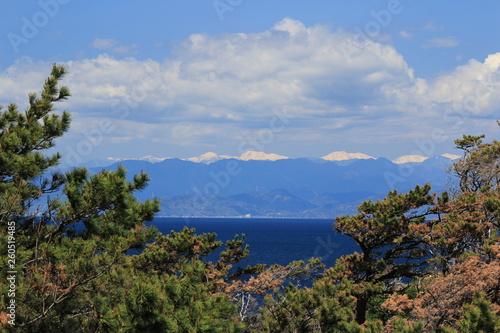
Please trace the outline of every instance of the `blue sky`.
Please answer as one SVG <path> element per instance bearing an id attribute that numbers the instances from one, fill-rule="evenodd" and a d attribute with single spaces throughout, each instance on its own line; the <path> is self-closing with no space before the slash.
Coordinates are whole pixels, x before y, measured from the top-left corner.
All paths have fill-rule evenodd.
<path id="1" fill-rule="evenodd" d="M 500 3 L 495 1 L 474 2 L 389 0 L 381 1 L 280 1 L 247 0 L 115 1 L 40 0 L 36 1 L 4 1 L 0 3 L 2 13 L 0 47 L 0 104 L 14 102 L 25 108 L 27 92 L 39 90 L 53 63 L 65 64 L 70 73 L 64 82 L 74 95 L 58 107 L 72 112 L 73 122 L 69 133 L 57 142 L 59 151 L 78 160 L 110 157 L 138 157 L 149 155 L 164 157 L 192 157 L 209 151 L 229 155 L 239 155 L 247 150 L 260 150 L 294 157 L 323 156 L 333 151 L 361 152 L 377 157 L 393 158 L 409 154 L 430 155 L 455 152 L 452 141 L 464 134 L 486 134 L 491 139 L 498 137 L 497 117 L 500 104 Z"/>

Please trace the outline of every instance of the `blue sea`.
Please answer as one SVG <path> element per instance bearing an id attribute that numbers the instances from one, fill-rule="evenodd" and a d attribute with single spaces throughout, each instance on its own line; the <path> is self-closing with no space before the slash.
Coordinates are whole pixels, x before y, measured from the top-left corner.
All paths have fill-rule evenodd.
<path id="1" fill-rule="evenodd" d="M 168 234 L 171 230 L 180 231 L 185 226 L 196 229 L 196 233 L 217 233 L 217 239 L 224 242 L 233 238 L 237 234 L 245 234 L 247 245 L 249 243 L 250 257 L 238 263 L 242 267 L 258 263 L 286 265 L 295 260 L 307 260 L 312 257 L 321 257 L 328 268 L 342 255 L 349 254 L 359 250 L 358 245 L 347 236 L 335 234 L 332 227 L 334 221 L 330 219 L 293 219 L 253 218 L 155 218 L 152 224 L 156 226 L 163 234 Z"/>

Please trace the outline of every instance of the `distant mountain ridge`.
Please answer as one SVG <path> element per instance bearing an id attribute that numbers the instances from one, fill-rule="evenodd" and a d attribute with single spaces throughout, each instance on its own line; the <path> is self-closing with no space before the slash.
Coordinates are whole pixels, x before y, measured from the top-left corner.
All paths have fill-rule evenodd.
<path id="1" fill-rule="evenodd" d="M 290 159 L 290 157 L 272 153 L 267 153 L 255 151 L 247 151 L 239 156 L 219 155 L 213 152 L 208 152 L 196 157 L 184 158 L 180 159 L 197 163 L 211 164 L 221 160 L 229 159 L 233 159 L 245 161 L 254 160 L 261 160 L 274 161 L 286 159 Z M 107 159 L 93 160 L 85 163 L 81 166 L 91 167 L 102 166 L 108 166 L 116 162 L 120 162 L 129 160 L 146 161 L 152 163 L 159 163 L 168 159 L 174 159 L 174 157 L 164 157 L 147 156 L 139 158 L 124 158 L 108 157 Z M 376 159 L 375 157 L 362 153 L 350 153 L 343 151 L 336 151 L 329 154 L 315 159 L 319 160 L 332 161 L 349 161 L 365 159 Z M 391 161 L 396 164 L 413 163 L 420 163 L 430 158 L 420 155 L 405 155 Z M 446 154 L 442 154 L 443 157 L 453 160 L 460 158 L 460 155 Z"/>
<path id="2" fill-rule="evenodd" d="M 440 192 L 448 189 L 450 176 L 446 171 L 453 163 L 449 157 L 438 155 L 424 159 L 420 162 L 407 162 L 399 159 L 399 164 L 384 158 L 361 158 L 349 160 L 333 160 L 302 158 L 292 159 L 280 155 L 260 154 L 246 154 L 241 158 L 220 158 L 215 154 L 205 154 L 198 160 L 187 159 L 167 158 L 155 163 L 145 160 L 124 160 L 105 167 L 113 171 L 120 164 L 127 169 L 129 177 L 145 171 L 151 179 L 147 188 L 136 194 L 142 200 L 157 196 L 162 202 L 161 216 L 206 217 L 221 216 L 225 217 L 244 216 L 320 218 L 334 218 L 338 215 L 355 213 L 357 206 L 365 200 L 376 200 L 385 197 L 389 191 L 396 189 L 403 193 L 419 185 L 430 183 L 433 187 L 433 191 Z M 88 170 L 94 174 L 100 171 L 103 167 L 93 167 Z M 341 158 L 347 155 L 332 155 Z"/>

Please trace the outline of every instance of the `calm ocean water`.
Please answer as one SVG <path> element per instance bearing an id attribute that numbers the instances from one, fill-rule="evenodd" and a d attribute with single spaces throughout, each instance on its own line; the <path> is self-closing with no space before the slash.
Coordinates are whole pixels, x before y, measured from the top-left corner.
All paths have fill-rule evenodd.
<path id="1" fill-rule="evenodd" d="M 347 236 L 335 234 L 332 227 L 333 220 L 307 219 L 227 218 L 156 218 L 152 223 L 165 235 L 172 230 L 179 231 L 185 226 L 196 229 L 196 233 L 216 233 L 218 240 L 225 241 L 233 238 L 237 234 L 246 234 L 246 243 L 250 245 L 250 257 L 240 262 L 240 266 L 252 265 L 257 263 L 285 265 L 294 260 L 307 260 L 312 257 L 322 257 L 324 262 L 328 267 L 334 264 L 335 260 L 342 255 L 352 253 L 359 250 L 358 246 Z"/>

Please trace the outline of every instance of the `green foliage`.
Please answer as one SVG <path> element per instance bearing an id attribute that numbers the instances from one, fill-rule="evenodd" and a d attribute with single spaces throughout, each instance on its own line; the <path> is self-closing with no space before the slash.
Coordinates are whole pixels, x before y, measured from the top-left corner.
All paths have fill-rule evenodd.
<path id="1" fill-rule="evenodd" d="M 70 113 L 54 114 L 53 104 L 66 99 L 70 94 L 66 87 L 57 87 L 58 81 L 64 77 L 65 71 L 63 67 L 54 66 L 50 77 L 46 80 L 40 98 L 35 94 L 29 94 L 29 106 L 26 112 L 20 112 L 16 104 L 9 104 L 6 110 L 0 112 L 0 209 L 2 222 L 6 222 L 25 212 L 32 202 L 43 194 L 53 192 L 61 186 L 63 177 L 59 174 L 54 174 L 51 179 L 37 179 L 49 168 L 57 165 L 61 156 L 57 153 L 49 157 L 41 152 L 54 146 L 54 140 L 68 130 L 70 122 Z"/>
<path id="2" fill-rule="evenodd" d="M 134 281 L 127 279 L 122 287 L 126 291 L 119 296 L 118 308 L 110 309 L 104 313 L 113 332 L 135 332 L 140 330 L 150 332 L 236 332 L 242 330 L 242 325 L 237 322 L 235 316 L 235 305 L 223 294 L 214 293 L 210 284 L 200 283 L 200 278 L 205 270 L 205 265 L 200 261 L 196 261 L 186 266 L 181 276 L 165 274 L 160 275 L 143 273 L 136 274 Z"/>
<path id="3" fill-rule="evenodd" d="M 482 139 L 485 138 L 485 135 L 476 136 L 468 135 L 463 135 L 463 139 L 458 139 L 454 141 L 457 149 L 463 149 L 465 153 L 470 154 L 470 152 L 476 149 L 480 146 L 482 145 Z M 468 157 L 467 155 L 466 158 Z"/>
<path id="4" fill-rule="evenodd" d="M 321 280 L 314 284 L 313 289 L 299 289 L 292 285 L 286 288 L 284 294 L 275 294 L 273 298 L 270 296 L 266 298 L 266 306 L 261 311 L 261 315 L 263 319 L 263 325 L 254 331 L 270 332 L 362 332 L 361 328 L 354 320 L 354 316 L 355 298 L 348 293 L 328 282 Z"/>
<path id="5" fill-rule="evenodd" d="M 216 240 L 216 234 L 210 234 L 194 235 L 195 230 L 186 227 L 180 232 L 176 232 L 172 231 L 169 235 L 159 236 L 154 243 L 148 244 L 145 250 L 139 255 L 133 257 L 134 268 L 147 272 L 155 272 L 159 274 L 172 274 L 186 266 L 218 249 L 223 243 Z"/>
<path id="6" fill-rule="evenodd" d="M 423 247 L 424 239 L 415 231 L 417 226 L 425 223 L 427 216 L 433 214 L 432 208 L 435 204 L 435 196 L 430 194 L 430 185 L 426 184 L 424 187 L 417 186 L 407 194 L 401 194 L 396 191 L 391 191 L 384 200 L 375 202 L 366 201 L 358 207 L 359 214 L 352 216 L 344 216 L 337 218 L 334 227 L 336 231 L 353 239 L 360 247 L 363 252 L 344 256 L 337 260 L 335 267 L 327 273 L 331 279 L 338 281 L 348 279 L 357 284 L 354 294 L 357 298 L 356 313 L 359 324 L 365 323 L 368 304 L 373 297 L 384 292 L 384 285 L 395 279 L 404 277 L 409 278 L 422 275 L 427 263 L 426 253 Z"/>
<path id="7" fill-rule="evenodd" d="M 417 186 L 407 194 L 400 194 L 395 191 L 390 192 L 384 200 L 375 202 L 367 201 L 358 207 L 360 214 L 353 216 L 345 216 L 337 218 L 334 227 L 336 231 L 349 236 L 359 245 L 362 251 L 361 255 L 355 254 L 343 258 L 340 262 L 345 264 L 343 271 L 356 281 L 382 281 L 402 277 L 412 277 L 419 274 L 415 270 L 423 265 L 422 257 L 424 253 L 421 247 L 422 239 L 416 237 L 412 227 L 424 223 L 427 216 L 433 214 L 429 207 L 435 204 L 433 195 L 429 194 L 430 190 L 430 184 L 422 187 Z M 403 259 L 405 263 L 399 263 Z"/>
<path id="8" fill-rule="evenodd" d="M 405 320 L 401 318 L 398 318 L 392 323 L 391 328 L 395 333 L 420 333 L 425 332 L 424 325 L 424 323 L 422 322 L 413 323 L 409 323 Z"/>
<path id="9" fill-rule="evenodd" d="M 481 139 L 485 137 L 484 135 L 476 136 L 464 135 L 463 139 L 455 140 L 456 148 L 460 149 L 464 151 L 464 158 L 454 163 L 450 171 L 457 177 L 459 184 L 460 192 L 471 191 L 475 192 L 490 189 L 497 188 L 499 184 L 499 172 L 497 166 L 500 160 L 500 142 L 495 140 L 490 143 L 483 143 Z"/>
<path id="10" fill-rule="evenodd" d="M 467 333 L 477 333 L 498 332 L 500 329 L 500 318 L 491 310 L 491 302 L 485 299 L 485 294 L 477 293 L 472 304 L 464 306 L 464 313 L 462 318 L 458 325 L 460 328 L 460 332 Z"/>
<path id="11" fill-rule="evenodd" d="M 370 322 L 371 321 L 375 321 L 379 320 L 383 322 L 387 322 L 391 317 L 388 311 L 384 310 L 381 306 L 387 299 L 390 296 L 386 294 L 380 294 L 372 297 L 368 300 L 367 307 L 367 313 L 366 320 Z"/>

